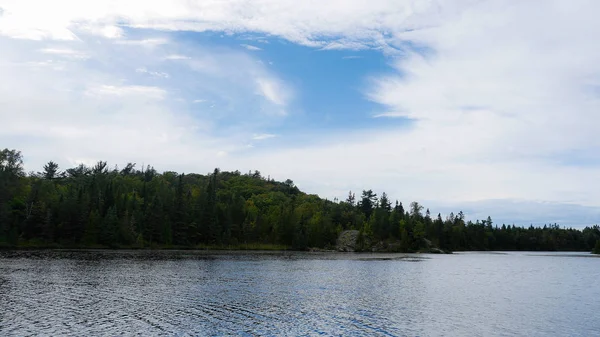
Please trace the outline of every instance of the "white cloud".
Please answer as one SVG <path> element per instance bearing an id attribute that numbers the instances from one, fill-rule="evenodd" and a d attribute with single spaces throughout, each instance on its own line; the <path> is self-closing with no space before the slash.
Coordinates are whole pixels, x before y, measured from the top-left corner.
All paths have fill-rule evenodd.
<path id="1" fill-rule="evenodd" d="M 247 50 L 254 51 L 259 51 L 263 49 L 252 45 L 246 44 L 240 44 L 240 46 L 241 46 L 247 49 Z"/>
<path id="2" fill-rule="evenodd" d="M 344 198 L 349 188 L 357 190 L 372 188 L 378 191 L 386 191 L 406 202 L 413 200 L 429 200 L 430 204 L 450 202 L 457 208 L 479 200 L 549 200 L 558 208 L 566 203 L 599 207 L 600 193 L 588 183 L 600 179 L 600 158 L 597 153 L 600 143 L 596 129 L 600 121 L 600 96 L 589 87 L 600 78 L 600 45 L 590 43 L 594 38 L 591 32 L 600 31 L 600 24 L 591 13 L 595 3 L 587 2 L 588 10 L 581 6 L 566 7 L 558 3 L 541 7 L 537 4 L 490 1 L 456 9 L 461 15 L 449 16 L 426 29 L 396 33 L 393 43 L 399 46 L 408 42 L 421 48 L 394 59 L 392 64 L 396 72 L 385 76 L 374 76 L 367 94 L 370 99 L 385 106 L 390 111 L 377 115 L 403 117 L 413 120 L 410 127 L 313 136 L 319 139 L 318 143 L 266 153 L 255 161 L 261 162 L 264 171 L 294 178 L 300 185 L 325 195 Z M 593 164 L 582 164 L 578 158 L 584 158 Z M 312 163 L 319 163 L 317 170 Z M 590 221 L 600 220 L 597 216 Z"/>
<path id="3" fill-rule="evenodd" d="M 374 188 L 406 201 L 431 199 L 431 203 L 451 202 L 462 205 L 487 199 L 539 200 L 599 207 L 600 194 L 590 182 L 600 179 L 597 129 L 599 121 L 600 44 L 594 43 L 600 24 L 595 15 L 600 9 L 595 0 L 543 3 L 520 1 L 359 1 L 211 1 L 76 1 L 72 0 L 42 1 L 7 0 L 0 5 L 4 12 L 0 20 L 0 35 L 24 39 L 60 39 L 80 43 L 80 30 L 115 39 L 123 48 L 149 45 L 162 52 L 154 58 L 183 61 L 169 63 L 192 71 L 184 82 L 215 105 L 210 114 L 200 104 L 194 107 L 213 119 L 202 120 L 222 125 L 233 115 L 244 118 L 238 111 L 249 111 L 246 123 L 265 109 L 271 115 L 288 109 L 292 95 L 288 85 L 249 56 L 213 50 L 190 53 L 172 48 L 167 39 L 124 40 L 123 28 L 260 33 L 323 49 L 376 48 L 390 57 L 392 73 L 372 75 L 365 97 L 385 107 L 377 116 L 411 119 L 410 127 L 310 135 L 313 142 L 291 148 L 276 143 L 264 153 L 221 157 L 230 168 L 250 169 L 253 163 L 260 163 L 260 170 L 282 178 L 290 177 L 307 190 L 329 196 L 345 197 L 348 189 Z M 69 73 L 73 65 L 15 55 L 3 47 L 3 61 L 45 66 L 16 67 L 3 77 L 35 79 L 37 91 L 7 81 L 0 85 L 3 100 L 34 101 L 26 111 L 15 101 L 9 118 L 10 132 L 52 132 L 77 138 L 85 123 L 44 129 L 41 122 L 29 124 L 20 121 L 48 120 L 40 113 L 52 106 L 67 110 L 75 100 L 67 90 L 60 95 L 69 103 L 59 104 L 43 90 L 54 87 L 58 75 L 49 73 L 51 66 Z M 179 159 L 168 155 L 171 164 L 192 167 L 200 162 L 188 159 L 199 141 L 210 144 L 206 157 L 222 151 L 229 153 L 263 127 L 255 125 L 251 132 L 238 132 L 243 126 L 227 135 L 240 134 L 240 139 L 217 138 L 227 146 L 214 146 L 215 139 L 198 139 L 198 132 L 185 132 L 177 139 L 178 128 L 187 123 L 174 116 L 169 107 L 161 107 L 156 113 L 151 135 L 168 134 L 163 140 L 179 145 Z M 80 85 L 90 93 L 114 98 L 107 107 L 126 105 L 125 116 L 149 104 L 145 97 L 167 101 L 166 90 L 134 84 L 113 73 L 111 77 L 84 69 L 82 73 L 72 72 L 73 77 L 94 76 Z M 87 120 L 98 121 L 102 115 L 93 105 L 79 107 L 95 111 Z M 263 98 L 258 105 L 248 105 L 250 92 Z M 156 59 L 135 65 L 127 69 L 155 66 Z M 89 152 L 97 151 L 97 139 L 87 142 Z M 131 59 L 150 57 L 138 51 L 129 55 Z M 86 157 L 83 147 L 73 158 Z M 159 132 L 158 125 L 167 126 L 168 132 Z M 120 130 L 141 136 L 135 129 Z M 156 153 L 148 149 L 148 157 L 156 157 Z M 76 91 L 78 85 L 64 86 Z M 91 30 L 86 27 L 111 27 Z"/>
<path id="4" fill-rule="evenodd" d="M 167 90 L 157 87 L 122 83 L 118 74 L 110 74 L 87 68 L 78 61 L 67 65 L 62 73 L 56 73 L 47 68 L 9 67 L 3 69 L 3 75 L 11 79 L 10 85 L 0 83 L 0 99 L 3 103 L 3 108 L 0 112 L 0 119 L 6 127 L 0 128 L 0 140 L 5 146 L 22 150 L 25 155 L 27 169 L 38 170 L 46 161 L 55 160 L 63 167 L 68 167 L 82 161 L 88 163 L 100 160 L 107 160 L 112 164 L 122 165 L 129 161 L 156 165 L 158 169 L 177 169 L 182 171 L 194 166 L 200 171 L 206 171 L 213 165 L 219 165 L 218 151 L 230 152 L 242 147 L 244 139 L 240 136 L 238 141 L 234 137 L 226 139 L 215 136 L 210 121 L 198 118 L 171 100 Z M 24 58 L 28 55 L 27 50 L 22 50 Z M 197 165 L 203 161 L 207 167 Z"/>
<path id="5" fill-rule="evenodd" d="M 254 134 L 252 138 L 254 140 L 264 140 L 276 137 L 278 136 L 274 134 L 262 133 L 260 134 Z"/>
<path id="6" fill-rule="evenodd" d="M 248 32 L 258 32 L 282 37 L 295 42 L 311 46 L 334 46 L 330 40 L 339 38 L 340 42 L 358 48 L 370 45 L 381 45 L 388 32 L 395 32 L 409 28 L 419 28 L 433 22 L 445 13 L 440 13 L 441 6 L 436 1 L 428 2 L 414 0 L 352 1 L 305 2 L 273 0 L 257 2 L 249 0 L 229 2 L 214 0 L 195 2 L 177 0 L 167 2 L 134 0 L 124 1 L 119 0 L 93 1 L 57 0 L 52 2 L 19 0 L 5 0 L 3 6 L 5 13 L 0 25 L 0 34 L 11 36 L 40 36 L 54 38 L 67 35 L 70 30 L 91 23 L 100 26 L 117 27 L 122 26 L 168 30 Z M 36 9 L 35 14 L 31 9 L 33 5 Z M 59 13 L 55 8 L 62 8 Z"/>
<path id="7" fill-rule="evenodd" d="M 258 78 L 256 81 L 257 86 L 260 94 L 273 103 L 277 105 L 284 106 L 286 105 L 290 97 L 290 94 L 283 85 L 276 80 L 267 78 Z"/>
<path id="8" fill-rule="evenodd" d="M 4 78 L 11 81 L 0 81 L 0 97 L 3 107 L 0 111 L 0 119 L 5 127 L 0 129 L 0 142 L 5 146 L 22 150 L 25 155 L 27 169 L 38 170 L 47 160 L 54 160 L 64 167 L 75 165 L 77 161 L 107 160 L 112 164 L 122 165 L 129 161 L 156 165 L 158 169 L 201 172 L 209 171 L 216 166 L 231 170 L 237 169 L 227 163 L 233 155 L 250 149 L 246 146 L 252 135 L 269 126 L 275 119 L 271 110 L 279 110 L 280 106 L 255 94 L 257 78 L 267 78 L 285 87 L 284 82 L 246 53 L 230 49 L 207 46 L 183 45 L 175 41 L 150 48 L 141 48 L 135 44 L 118 44 L 113 41 L 82 34 L 77 42 L 48 47 L 46 42 L 28 41 L 0 37 L 0 68 Z M 66 47 L 84 52 L 92 62 L 83 62 L 64 56 L 71 54 Z M 157 81 L 151 77 L 163 76 L 168 72 L 178 81 Z M 164 55 L 190 55 L 186 57 L 171 57 L 179 62 L 170 62 Z M 188 105 L 189 102 L 201 102 L 193 96 L 211 103 Z M 135 76 L 133 69 L 139 74 L 152 76 Z"/>
<path id="9" fill-rule="evenodd" d="M 100 28 L 97 34 L 107 38 L 111 38 L 114 39 L 123 37 L 124 35 L 123 29 L 117 26 L 113 25 L 108 25 Z"/>
<path id="10" fill-rule="evenodd" d="M 101 85 L 97 86 L 93 86 L 89 88 L 84 93 L 89 96 L 142 96 L 147 98 L 160 100 L 165 98 L 166 91 L 160 88 L 156 87 L 149 86 L 131 85 L 122 86 L 118 85 Z"/>
<path id="11" fill-rule="evenodd" d="M 89 57 L 88 55 L 80 51 L 74 50 L 75 49 L 61 48 L 45 48 L 40 50 L 41 53 L 56 55 L 69 58 L 78 59 L 85 59 Z"/>
<path id="12" fill-rule="evenodd" d="M 553 224 L 570 227 L 579 228 L 592 224 L 596 224 L 600 216 L 600 208 L 594 207 L 587 207 L 575 204 L 525 200 L 487 200 L 461 204 L 464 213 L 469 214 L 471 219 L 485 219 L 488 215 L 492 215 L 496 214 L 498 216 L 492 218 L 494 224 L 501 226 L 502 224 L 511 225 L 534 225 L 538 226 Z M 450 205 L 446 203 L 438 203 L 435 207 L 436 211 L 445 214 L 452 212 L 457 213 L 456 205 Z"/>
<path id="13" fill-rule="evenodd" d="M 150 71 L 148 70 L 144 67 L 140 68 L 137 68 L 136 71 L 138 73 L 147 74 L 154 77 L 163 78 L 169 78 L 169 74 L 164 72 Z"/>
<path id="14" fill-rule="evenodd" d="M 164 44 L 166 44 L 169 42 L 165 39 L 159 38 L 147 38 L 149 39 L 144 39 L 134 40 L 136 39 L 128 40 L 116 40 L 115 42 L 116 44 L 127 45 L 143 46 L 148 47 L 153 47 Z"/>
<path id="15" fill-rule="evenodd" d="M 231 118 L 235 116 L 236 122 L 261 123 L 270 123 L 286 116 L 287 112 L 281 110 L 292 110 L 290 106 L 293 90 L 285 81 L 250 54 L 234 50 L 219 48 L 204 47 L 196 50 L 191 59 L 178 62 L 179 71 L 176 79 L 186 82 L 188 86 L 193 88 L 195 95 L 201 95 L 202 99 L 211 103 L 209 107 L 218 110 L 220 118 Z M 253 101 L 256 105 L 247 103 Z"/>
<path id="16" fill-rule="evenodd" d="M 100 24 L 91 22 L 89 23 L 81 23 L 81 22 L 77 24 L 77 30 L 81 30 L 91 34 L 103 37 L 109 39 L 117 39 L 121 38 L 125 36 L 124 30 L 120 27 L 116 25 L 108 24 Z"/>
<path id="17" fill-rule="evenodd" d="M 188 56 L 175 54 L 172 54 L 165 57 L 166 60 L 187 60 L 192 59 Z"/>

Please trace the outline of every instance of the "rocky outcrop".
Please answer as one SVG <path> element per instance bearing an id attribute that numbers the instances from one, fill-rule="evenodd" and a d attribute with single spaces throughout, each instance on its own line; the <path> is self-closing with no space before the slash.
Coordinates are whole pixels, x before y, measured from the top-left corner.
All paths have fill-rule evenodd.
<path id="1" fill-rule="evenodd" d="M 427 252 L 434 254 L 449 254 L 449 252 L 447 252 L 439 248 L 433 247 L 434 248 L 429 248 L 429 251 Z"/>
<path id="2" fill-rule="evenodd" d="M 423 242 L 425 247 L 420 251 L 424 253 L 439 254 L 451 254 L 452 252 L 444 250 L 434 246 L 432 242 L 431 241 L 427 239 L 423 239 Z"/>
<path id="3" fill-rule="evenodd" d="M 357 244 L 360 232 L 357 230 L 348 230 L 344 231 L 339 235 L 336 246 L 337 251 L 344 252 L 355 252 L 357 249 Z"/>
<path id="4" fill-rule="evenodd" d="M 434 246 L 431 241 L 424 239 L 420 250 L 414 251 L 403 247 L 400 241 L 386 241 L 372 242 L 370 238 L 364 236 L 357 230 L 347 230 L 340 233 L 336 245 L 336 250 L 340 252 L 383 252 L 387 253 L 402 252 L 413 252 L 439 254 L 450 254 L 452 253 Z"/>

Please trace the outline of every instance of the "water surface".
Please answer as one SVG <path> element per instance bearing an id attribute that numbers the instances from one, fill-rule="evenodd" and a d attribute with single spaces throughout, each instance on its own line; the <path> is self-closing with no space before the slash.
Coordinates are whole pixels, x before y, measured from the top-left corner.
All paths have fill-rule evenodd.
<path id="1" fill-rule="evenodd" d="M 446 255 L 354 254 L 312 253 L 232 253 L 173 251 L 2 251 L 0 257 L 0 336 L 53 335 L 134 335 L 147 336 L 151 335 L 316 336 L 321 335 L 354 336 L 600 336 L 600 259 L 581 253 L 469 253 Z"/>

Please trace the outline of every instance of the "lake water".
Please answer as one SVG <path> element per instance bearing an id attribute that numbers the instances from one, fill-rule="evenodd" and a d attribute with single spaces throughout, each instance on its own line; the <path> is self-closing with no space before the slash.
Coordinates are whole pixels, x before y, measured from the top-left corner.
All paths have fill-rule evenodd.
<path id="1" fill-rule="evenodd" d="M 434 255 L 299 253 L 223 253 L 172 251 L 151 252 L 139 251 L 38 251 L 20 252 L 2 251 L 0 255 L 0 336 L 57 335 L 88 336 L 94 335 L 253 336 L 508 336 L 600 336 L 600 258 L 580 253 L 465 253 L 449 255 Z"/>

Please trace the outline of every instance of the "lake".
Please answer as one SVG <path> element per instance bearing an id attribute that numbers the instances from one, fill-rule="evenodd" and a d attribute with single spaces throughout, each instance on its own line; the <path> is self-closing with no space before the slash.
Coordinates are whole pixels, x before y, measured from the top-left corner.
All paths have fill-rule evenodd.
<path id="1" fill-rule="evenodd" d="M 600 336 L 600 258 L 584 253 L 548 253 L 526 252 L 494 253 L 461 253 L 452 255 L 261 252 L 141 251 L 0 251 L 0 336 L 48 335 L 95 336 L 103 335 L 242 336 L 578 336 Z"/>

